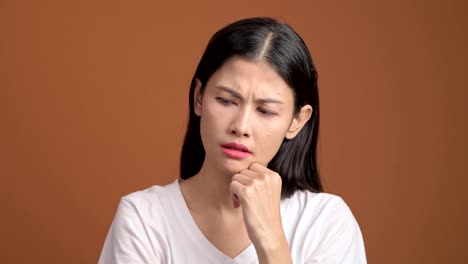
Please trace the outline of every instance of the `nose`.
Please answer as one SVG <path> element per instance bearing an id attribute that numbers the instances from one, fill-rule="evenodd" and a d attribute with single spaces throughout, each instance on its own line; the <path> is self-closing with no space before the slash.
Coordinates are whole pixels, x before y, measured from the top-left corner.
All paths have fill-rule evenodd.
<path id="1" fill-rule="evenodd" d="M 230 129 L 232 134 L 240 137 L 244 136 L 245 137 L 249 137 L 251 134 L 250 118 L 250 114 L 248 110 L 244 108 L 245 109 L 239 109 L 235 115 L 232 121 Z"/>

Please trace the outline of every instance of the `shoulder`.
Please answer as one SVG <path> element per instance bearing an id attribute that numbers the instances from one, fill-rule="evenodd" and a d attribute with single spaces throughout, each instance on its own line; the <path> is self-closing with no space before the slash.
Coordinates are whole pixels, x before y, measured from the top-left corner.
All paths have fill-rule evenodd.
<path id="1" fill-rule="evenodd" d="M 289 214 L 285 218 L 294 224 L 308 225 L 311 228 L 317 228 L 317 230 L 327 230 L 327 233 L 333 233 L 335 229 L 339 229 L 346 225 L 353 229 L 359 228 L 356 220 L 351 210 L 344 200 L 339 196 L 328 193 L 315 193 L 305 190 L 301 190 L 296 192 L 286 201 L 286 209 Z"/>
<path id="2" fill-rule="evenodd" d="M 166 185 L 155 185 L 148 188 L 130 193 L 126 195 L 121 198 L 121 203 L 127 204 L 136 207 L 143 207 L 151 205 L 156 206 L 161 205 L 165 200 L 170 199 L 170 197 L 174 192 L 176 183 L 175 181 L 171 183 Z"/>
<path id="3" fill-rule="evenodd" d="M 298 190 L 289 198 L 285 202 L 289 208 L 293 210 L 309 212 L 315 215 L 323 215 L 340 213 L 341 214 L 351 214 L 351 210 L 345 202 L 341 197 L 333 194 L 321 192 L 322 193 L 315 193 L 305 190 Z"/>
<path id="4" fill-rule="evenodd" d="M 289 199 L 287 202 L 287 210 L 299 216 L 301 222 L 318 227 L 321 229 L 338 229 L 345 225 L 355 228 L 358 228 L 357 222 L 351 210 L 344 200 L 339 196 L 328 193 L 315 193 L 305 190 L 301 190 L 295 192 Z"/>
<path id="5" fill-rule="evenodd" d="M 364 245 L 360 228 L 351 210 L 344 200 L 339 196 L 328 193 L 315 193 L 308 191 L 303 190 L 295 192 L 286 202 L 287 206 L 284 217 L 285 229 L 293 230 L 290 235 L 293 242 L 299 238 L 303 239 L 299 247 L 303 250 L 307 250 L 308 259 L 320 262 L 335 261 L 342 263 L 365 263 L 365 256 Z"/>
<path id="6" fill-rule="evenodd" d="M 163 186 L 153 186 L 149 188 L 131 193 L 122 197 L 120 201 L 102 250 L 99 263 L 161 263 L 160 259 L 164 258 L 167 245 L 167 237 L 170 232 L 168 227 L 167 212 L 170 207 L 166 202 L 173 193 L 174 183 Z"/>
<path id="7" fill-rule="evenodd" d="M 154 224 L 163 224 L 167 209 L 171 207 L 169 204 L 175 194 L 174 189 L 176 182 L 171 183 L 163 186 L 155 185 L 143 190 L 136 191 L 123 196 L 120 200 L 118 207 L 116 216 L 130 220 L 138 220 L 145 224 L 151 223 Z"/>

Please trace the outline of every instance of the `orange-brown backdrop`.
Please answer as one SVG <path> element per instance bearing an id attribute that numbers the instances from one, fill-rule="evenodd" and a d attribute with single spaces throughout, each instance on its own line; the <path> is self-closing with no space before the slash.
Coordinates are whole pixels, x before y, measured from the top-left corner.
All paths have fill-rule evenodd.
<path id="1" fill-rule="evenodd" d="M 370 263 L 460 263 L 468 258 L 467 175 L 467 48 L 467 5 L 462 1 L 211 1 L 4 1 L 0 2 L 0 151 L 1 199 L 0 246 L 2 263 L 96 263 L 120 196 L 156 184 L 165 184 L 178 177 L 178 159 L 187 119 L 188 85 L 209 37 L 219 28 L 237 19 L 252 16 L 274 16 L 292 24 L 307 42 L 319 69 L 322 115 L 320 146 L 320 164 L 326 190 L 342 196 L 350 206 L 361 226 Z"/>

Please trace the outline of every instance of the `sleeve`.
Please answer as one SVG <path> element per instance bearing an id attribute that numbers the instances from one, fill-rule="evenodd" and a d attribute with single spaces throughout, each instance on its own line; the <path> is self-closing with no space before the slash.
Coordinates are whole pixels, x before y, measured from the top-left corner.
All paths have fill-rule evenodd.
<path id="1" fill-rule="evenodd" d="M 351 211 L 344 201 L 341 198 L 337 197 L 334 204 L 333 209 L 328 212 L 330 215 L 326 217 L 329 219 L 327 226 L 324 227 L 327 235 L 325 236 L 320 245 L 312 254 L 306 263 L 311 264 L 365 264 L 367 263 L 363 238 L 358 224 Z"/>
<path id="2" fill-rule="evenodd" d="M 107 236 L 98 262 L 100 264 L 118 264 L 123 263 L 128 264 L 161 263 L 152 247 L 143 222 L 135 206 L 128 200 L 124 196 L 121 200 Z"/>

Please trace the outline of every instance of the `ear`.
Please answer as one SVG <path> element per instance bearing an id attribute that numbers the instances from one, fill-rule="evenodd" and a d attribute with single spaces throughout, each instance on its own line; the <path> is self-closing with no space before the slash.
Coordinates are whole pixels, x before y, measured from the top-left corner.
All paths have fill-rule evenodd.
<path id="1" fill-rule="evenodd" d="M 287 132 L 285 136 L 288 139 L 293 139 L 300 131 L 306 123 L 310 118 L 312 114 L 313 110 L 311 106 L 309 105 L 304 105 L 296 115 L 293 119 Z"/>
<path id="2" fill-rule="evenodd" d="M 202 97 L 201 88 L 202 84 L 200 80 L 197 77 L 196 81 L 196 85 L 195 90 L 193 95 L 194 97 L 194 111 L 197 116 L 201 116 L 202 102 Z"/>

